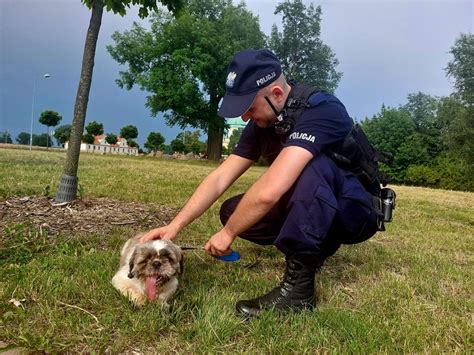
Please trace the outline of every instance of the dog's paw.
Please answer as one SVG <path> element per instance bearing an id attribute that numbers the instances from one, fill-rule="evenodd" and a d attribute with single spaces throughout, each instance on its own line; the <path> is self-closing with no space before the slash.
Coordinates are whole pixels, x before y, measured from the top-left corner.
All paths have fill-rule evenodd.
<path id="1" fill-rule="evenodd" d="M 142 295 L 138 294 L 134 292 L 128 292 L 128 296 L 129 300 L 134 304 L 132 305 L 140 307 L 143 306 L 147 302 L 147 298 Z"/>

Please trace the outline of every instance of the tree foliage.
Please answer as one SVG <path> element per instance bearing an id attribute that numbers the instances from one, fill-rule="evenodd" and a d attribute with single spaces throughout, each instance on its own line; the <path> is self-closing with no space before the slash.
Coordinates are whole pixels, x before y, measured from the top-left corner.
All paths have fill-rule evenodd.
<path id="1" fill-rule="evenodd" d="M 364 131 L 370 139 L 375 148 L 381 151 L 388 152 L 395 154 L 397 150 L 407 138 L 415 132 L 415 126 L 409 115 L 406 111 L 382 106 L 381 112 L 377 114 L 370 120 L 367 119 L 361 124 Z"/>
<path id="2" fill-rule="evenodd" d="M 447 76 L 453 78 L 456 91 L 450 99 L 446 99 L 443 103 L 442 112 L 444 122 L 448 122 L 445 132 L 445 136 L 448 146 L 471 167 L 474 176 L 474 73 L 474 35 L 470 34 L 462 34 L 456 41 L 450 52 L 453 56 L 446 69 Z"/>
<path id="3" fill-rule="evenodd" d="M 196 154 L 206 152 L 206 144 L 200 140 L 201 132 L 199 129 L 194 131 L 185 131 L 178 133 L 176 137 L 170 144 L 173 151 L 182 152 L 187 153 L 192 152 Z M 178 142 L 181 140 L 182 144 Z"/>
<path id="4" fill-rule="evenodd" d="M 438 100 L 430 95 L 425 94 L 421 92 L 417 93 L 413 93 L 408 95 L 407 99 L 408 103 L 401 107 L 411 116 L 411 117 L 415 125 L 415 130 L 421 133 L 429 134 L 438 128 L 437 125 L 436 119 L 438 104 Z"/>
<path id="5" fill-rule="evenodd" d="M 189 0 L 186 8 L 176 19 L 163 12 L 159 13 L 151 18 L 151 30 L 149 31 L 136 24 L 127 32 L 113 34 L 114 45 L 107 48 L 112 57 L 119 63 L 128 65 L 128 71 L 121 72 L 116 84 L 129 90 L 135 85 L 151 93 L 146 103 L 155 117 L 159 112 L 165 112 L 164 117 L 168 125 L 179 125 L 182 129 L 188 125 L 208 131 L 208 154 L 210 159 L 220 159 L 224 122 L 217 114 L 218 104 L 225 92 L 225 79 L 227 66 L 235 52 L 247 48 L 256 48 L 264 46 L 264 36 L 259 27 L 258 19 L 246 8 L 244 2 L 234 6 L 231 0 Z"/>
<path id="6" fill-rule="evenodd" d="M 444 140 L 450 151 L 454 153 L 454 155 L 465 160 L 468 164 L 473 165 L 474 163 L 474 118 L 473 120 L 474 110 L 461 104 L 461 102 L 452 98 L 443 102 L 443 106 L 440 112 L 442 119 L 449 122 L 444 131 Z"/>
<path id="7" fill-rule="evenodd" d="M 286 0 L 278 5 L 274 13 L 282 15 L 283 31 L 279 32 L 278 27 L 273 25 L 269 41 L 269 46 L 280 59 L 282 63 L 283 70 L 289 78 L 296 80 L 298 82 L 312 85 L 318 89 L 330 92 L 334 92 L 342 75 L 342 73 L 336 71 L 336 67 L 339 63 L 330 47 L 322 42 L 320 38 L 321 30 L 321 18 L 322 12 L 320 6 L 315 7 L 311 3 L 307 8 L 304 4 L 302 0 Z"/>
<path id="8" fill-rule="evenodd" d="M 16 140 L 17 143 L 23 145 L 28 145 L 30 141 L 30 133 L 24 132 L 20 132 L 22 133 L 19 133 L 15 140 Z"/>
<path id="9" fill-rule="evenodd" d="M 132 139 L 128 139 L 127 141 L 127 145 L 130 147 L 134 147 L 139 148 L 139 146 L 137 142 Z"/>
<path id="10" fill-rule="evenodd" d="M 395 152 L 395 156 L 394 163 L 395 161 L 396 170 L 400 174 L 396 177 L 400 179 L 403 178 L 406 170 L 410 165 L 419 165 L 428 164 L 436 157 L 431 156 L 429 149 L 429 145 L 427 144 L 427 140 L 425 136 L 418 133 L 414 133 L 406 138 L 405 140 L 398 148 Z"/>
<path id="11" fill-rule="evenodd" d="M 152 151 L 156 153 L 160 148 L 160 147 L 165 141 L 165 139 L 161 133 L 157 132 L 150 132 L 144 145 L 145 148 L 150 152 Z"/>
<path id="12" fill-rule="evenodd" d="M 66 124 L 58 127 L 54 130 L 54 136 L 59 144 L 64 145 L 66 141 L 68 141 L 70 136 L 71 130 L 71 126 L 70 124 Z"/>
<path id="13" fill-rule="evenodd" d="M 128 142 L 138 137 L 138 130 L 136 126 L 132 125 L 128 125 L 123 127 L 120 130 L 120 136 L 126 139 L 127 141 Z"/>
<path id="14" fill-rule="evenodd" d="M 56 126 L 62 119 L 62 116 L 57 112 L 51 110 L 47 110 L 43 112 L 42 112 L 39 118 L 39 122 L 44 125 L 48 127 Z"/>
<path id="15" fill-rule="evenodd" d="M 447 75 L 454 80 L 454 86 L 464 103 L 472 108 L 474 105 L 474 34 L 461 34 L 459 38 L 456 41 L 450 52 L 453 56 L 453 58 L 448 64 L 446 71 Z"/>
<path id="16" fill-rule="evenodd" d="M 180 10 L 184 4 L 185 0 L 159 0 L 161 1 L 153 0 L 101 0 L 101 1 L 105 7 L 106 11 L 111 11 L 122 16 L 126 15 L 126 9 L 133 5 L 139 6 L 139 15 L 142 19 L 148 16 L 150 11 L 158 11 L 158 3 L 165 5 L 169 11 L 176 12 Z M 97 0 L 82 0 L 83 3 L 91 9 L 92 9 L 93 5 Z"/>
<path id="17" fill-rule="evenodd" d="M 9 132 L 7 131 L 5 131 L 0 133 L 0 143 L 4 143 L 11 144 L 12 142 L 11 136 Z"/>
<path id="18" fill-rule="evenodd" d="M 52 141 L 49 136 L 45 133 L 40 135 L 33 134 L 32 141 L 32 145 L 37 146 L 49 147 L 52 146 Z M 30 133 L 25 132 L 22 132 L 17 136 L 16 140 L 18 144 L 24 145 L 28 145 L 30 142 Z"/>
<path id="19" fill-rule="evenodd" d="M 117 143 L 118 139 L 117 135 L 116 135 L 112 133 L 107 133 L 105 139 L 105 141 L 109 144 L 113 145 Z"/>
<path id="20" fill-rule="evenodd" d="M 181 139 L 175 138 L 170 143 L 171 149 L 175 152 L 179 152 L 188 153 L 184 150 L 186 150 L 186 146 L 185 145 Z"/>
<path id="21" fill-rule="evenodd" d="M 43 112 L 42 112 L 38 121 L 42 124 L 47 126 L 47 131 L 46 138 L 47 142 L 45 146 L 47 147 L 52 146 L 48 143 L 49 137 L 50 139 L 49 131 L 49 127 L 55 126 L 62 120 L 62 116 L 57 112 L 51 110 L 47 110 Z"/>
<path id="22" fill-rule="evenodd" d="M 369 139 L 378 150 L 391 152 L 394 156 L 393 163 L 388 166 L 383 166 L 383 170 L 390 174 L 394 182 L 400 183 L 434 187 L 469 190 L 474 190 L 474 173 L 472 160 L 473 139 L 474 135 L 472 129 L 464 125 L 468 109 L 456 95 L 440 98 L 435 98 L 423 93 L 408 94 L 407 103 L 397 109 L 382 107 L 381 112 L 373 117 L 362 122 L 362 126 Z"/>
<path id="23" fill-rule="evenodd" d="M 430 160 L 434 159 L 442 149 L 442 140 L 441 136 L 442 128 L 442 124 L 438 116 L 439 99 L 423 93 L 419 92 L 417 93 L 408 95 L 406 105 L 401 106 L 401 110 L 406 111 L 410 116 L 414 124 L 416 132 L 418 136 L 414 138 L 414 142 L 418 141 L 426 147 L 429 161 Z"/>
<path id="24" fill-rule="evenodd" d="M 86 132 L 91 135 L 94 136 L 101 135 L 104 133 L 104 129 L 103 124 L 96 121 L 90 121 L 85 128 Z"/>
<path id="25" fill-rule="evenodd" d="M 47 136 L 49 135 L 45 133 L 39 135 L 33 134 L 32 145 L 34 146 L 51 147 L 53 144 L 51 137 Z"/>
<path id="26" fill-rule="evenodd" d="M 82 136 L 82 141 L 88 144 L 93 144 L 95 140 L 95 139 L 94 135 L 90 134 L 91 133 L 87 133 Z"/>

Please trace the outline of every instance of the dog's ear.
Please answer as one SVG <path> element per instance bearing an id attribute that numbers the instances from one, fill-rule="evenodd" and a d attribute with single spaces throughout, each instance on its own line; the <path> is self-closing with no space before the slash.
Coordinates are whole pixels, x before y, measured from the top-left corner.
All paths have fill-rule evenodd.
<path id="1" fill-rule="evenodd" d="M 133 270 L 135 265 L 135 261 L 137 257 L 137 252 L 136 247 L 130 258 L 129 265 L 129 271 L 128 276 L 130 279 L 134 278 L 135 274 Z"/>

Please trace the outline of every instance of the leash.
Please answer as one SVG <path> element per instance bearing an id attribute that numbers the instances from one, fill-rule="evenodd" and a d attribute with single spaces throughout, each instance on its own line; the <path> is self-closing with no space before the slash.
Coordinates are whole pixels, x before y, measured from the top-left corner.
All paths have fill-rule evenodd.
<path id="1" fill-rule="evenodd" d="M 211 255 L 213 257 L 221 261 L 228 262 L 235 262 L 240 260 L 240 254 L 236 251 L 231 250 L 229 254 L 221 256 Z M 204 247 L 186 246 L 181 246 L 182 251 L 183 250 L 195 250 L 204 251 Z"/>

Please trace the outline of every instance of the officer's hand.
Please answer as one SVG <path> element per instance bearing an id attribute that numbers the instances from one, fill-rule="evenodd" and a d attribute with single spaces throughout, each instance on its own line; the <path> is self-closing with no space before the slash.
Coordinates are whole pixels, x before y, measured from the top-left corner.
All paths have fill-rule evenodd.
<path id="1" fill-rule="evenodd" d="M 234 241 L 235 237 L 230 235 L 225 229 L 221 229 L 220 231 L 210 238 L 204 248 L 207 253 L 214 256 L 221 256 L 230 254 L 231 250 L 230 247 Z"/>
<path id="2" fill-rule="evenodd" d="M 173 227 L 170 225 L 166 225 L 166 226 L 150 230 L 150 231 L 145 234 L 140 238 L 140 242 L 143 243 L 152 240 L 160 239 L 163 240 L 171 240 L 175 239 L 178 231 Z"/>

